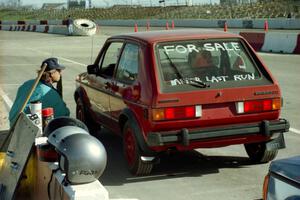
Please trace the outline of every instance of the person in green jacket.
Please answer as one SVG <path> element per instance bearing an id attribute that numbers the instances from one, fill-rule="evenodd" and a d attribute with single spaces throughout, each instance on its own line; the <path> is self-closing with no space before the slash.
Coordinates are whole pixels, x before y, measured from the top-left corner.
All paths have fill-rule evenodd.
<path id="1" fill-rule="evenodd" d="M 70 112 L 68 108 L 62 98 L 61 92 L 54 87 L 53 83 L 59 82 L 61 78 L 61 71 L 66 68 L 59 63 L 57 58 L 48 58 L 42 62 L 41 68 L 44 64 L 48 65 L 43 73 L 41 78 L 29 100 L 23 112 L 30 115 L 30 110 L 29 106 L 30 102 L 36 102 L 38 101 L 42 103 L 42 108 L 52 107 L 54 110 L 54 117 L 65 116 L 69 116 Z M 35 81 L 34 79 L 24 82 L 18 89 L 17 94 L 15 100 L 11 109 L 9 113 L 9 118 L 11 127 L 17 118 L 19 111 Z"/>

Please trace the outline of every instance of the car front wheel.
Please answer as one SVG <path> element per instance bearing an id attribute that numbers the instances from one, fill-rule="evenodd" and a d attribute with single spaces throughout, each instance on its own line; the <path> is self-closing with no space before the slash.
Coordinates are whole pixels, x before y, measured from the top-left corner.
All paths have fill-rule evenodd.
<path id="1" fill-rule="evenodd" d="M 272 160 L 277 156 L 278 150 L 267 150 L 266 147 L 266 143 L 264 142 L 260 143 L 245 144 L 245 149 L 249 157 L 253 162 L 258 163 L 264 163 L 268 162 Z"/>
<path id="2" fill-rule="evenodd" d="M 143 161 L 141 157 L 142 157 L 142 153 L 138 145 L 137 140 L 134 133 L 134 127 L 128 122 L 127 122 L 124 127 L 123 132 L 123 145 L 125 157 L 128 165 L 129 171 L 134 175 L 146 175 L 151 173 L 153 167 L 153 163 L 151 162 Z"/>

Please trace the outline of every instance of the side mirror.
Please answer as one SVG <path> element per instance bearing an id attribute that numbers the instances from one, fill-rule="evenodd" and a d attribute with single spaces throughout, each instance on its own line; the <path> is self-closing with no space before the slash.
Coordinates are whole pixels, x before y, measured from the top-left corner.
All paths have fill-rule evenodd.
<path id="1" fill-rule="evenodd" d="M 87 70 L 88 74 L 98 74 L 99 69 L 97 65 L 93 64 L 94 65 L 89 65 L 87 66 Z"/>

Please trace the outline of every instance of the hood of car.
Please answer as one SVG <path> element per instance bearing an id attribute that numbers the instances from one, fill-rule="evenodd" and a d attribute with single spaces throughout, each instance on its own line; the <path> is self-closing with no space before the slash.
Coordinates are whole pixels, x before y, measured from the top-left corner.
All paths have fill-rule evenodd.
<path id="1" fill-rule="evenodd" d="M 300 184 L 300 156 L 296 156 L 294 157 L 283 159 L 277 160 L 272 162 L 270 166 L 270 171 L 278 174 L 294 181 L 295 181 Z"/>

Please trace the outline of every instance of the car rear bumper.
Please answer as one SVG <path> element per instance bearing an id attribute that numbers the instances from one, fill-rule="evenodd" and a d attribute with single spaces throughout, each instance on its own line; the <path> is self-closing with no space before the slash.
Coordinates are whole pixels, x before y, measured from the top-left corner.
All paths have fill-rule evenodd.
<path id="1" fill-rule="evenodd" d="M 200 129 L 194 130 L 196 129 L 189 130 L 185 128 L 177 131 L 159 132 L 150 132 L 147 136 L 147 144 L 151 147 L 158 146 L 162 146 L 168 144 L 175 143 L 179 143 L 187 147 L 191 142 L 195 141 L 210 140 L 227 137 L 234 137 L 259 134 L 267 137 L 271 137 L 278 133 L 288 132 L 290 125 L 288 121 L 284 119 L 280 119 L 278 120 L 265 120 L 261 122 L 257 123 L 237 125 L 233 125 L 220 127 L 216 128 L 206 128 Z"/>

